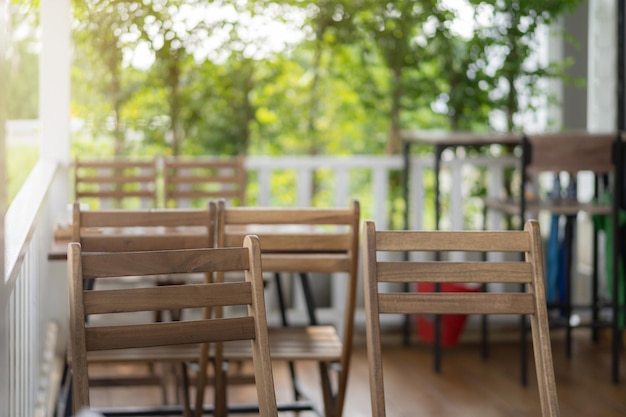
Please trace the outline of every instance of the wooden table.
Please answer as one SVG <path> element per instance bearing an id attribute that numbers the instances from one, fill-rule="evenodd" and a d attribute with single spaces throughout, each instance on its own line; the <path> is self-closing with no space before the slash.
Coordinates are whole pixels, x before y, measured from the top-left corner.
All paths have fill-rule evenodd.
<path id="1" fill-rule="evenodd" d="M 400 137 L 402 141 L 403 163 L 403 198 L 405 202 L 404 221 L 405 230 L 409 228 L 409 210 L 410 212 L 408 192 L 410 172 L 410 150 L 413 145 L 420 144 L 432 146 L 434 151 L 435 202 L 435 229 L 438 230 L 440 225 L 440 180 L 441 156 L 444 150 L 448 148 L 476 146 L 505 145 L 520 145 L 522 140 L 522 135 L 513 133 L 486 132 L 482 133 L 466 132 L 424 131 L 400 131 Z"/>

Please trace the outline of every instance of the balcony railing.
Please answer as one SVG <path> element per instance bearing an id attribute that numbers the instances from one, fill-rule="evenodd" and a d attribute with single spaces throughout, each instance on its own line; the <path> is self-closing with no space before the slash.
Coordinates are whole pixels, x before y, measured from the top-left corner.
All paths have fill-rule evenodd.
<path id="1" fill-rule="evenodd" d="M 68 307 L 65 263 L 47 260 L 47 252 L 53 236 L 54 222 L 65 214 L 68 202 L 66 197 L 69 180 L 67 167 L 42 159 L 36 166 L 9 208 L 5 220 L 6 271 L 0 296 L 1 317 L 0 336 L 0 371 L 5 377 L 0 379 L 0 415 L 15 416 L 43 416 L 53 414 L 60 376 L 60 368 L 68 335 Z M 258 205 L 282 205 L 305 206 L 313 204 L 311 196 L 320 174 L 330 185 L 326 190 L 326 205 L 345 206 L 351 198 L 359 198 L 362 208 L 362 218 L 373 219 L 381 229 L 389 227 L 393 205 L 390 197 L 391 181 L 397 181 L 402 171 L 402 159 L 398 156 L 347 156 L 337 157 L 249 157 L 246 162 L 251 184 L 248 190 L 248 201 Z M 442 193 L 449 198 L 442 222 L 443 228 L 464 229 L 469 220 L 467 213 L 477 212 L 476 203 L 468 196 L 469 184 L 480 171 L 488 171 L 488 193 L 492 195 L 499 193 L 504 168 L 516 164 L 513 159 L 468 158 L 443 161 Z M 410 195 L 410 225 L 414 228 L 429 228 L 433 204 L 426 187 L 433 162 L 432 157 L 414 157 L 411 162 Z M 319 280 L 324 283 L 316 291 L 325 310 L 320 319 L 331 322 L 342 307 L 337 300 L 343 300 L 342 289 L 335 283 L 342 280 Z M 290 313 L 294 318 L 305 317 L 303 301 L 295 296 Z M 268 301 L 268 321 L 276 320 L 279 311 L 275 302 L 270 295 Z M 274 184 L 278 172 L 290 174 L 289 186 L 279 187 Z M 358 301 L 357 328 L 363 327 L 362 298 L 361 294 Z"/>

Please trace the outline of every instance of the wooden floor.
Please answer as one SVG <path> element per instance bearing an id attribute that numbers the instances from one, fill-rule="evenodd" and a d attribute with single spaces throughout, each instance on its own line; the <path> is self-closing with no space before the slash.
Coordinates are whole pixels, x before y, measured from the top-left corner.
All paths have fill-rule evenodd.
<path id="1" fill-rule="evenodd" d="M 490 358 L 486 361 L 481 360 L 478 344 L 464 343 L 444 351 L 442 372 L 436 375 L 432 369 L 432 356 L 430 347 L 418 342 L 409 347 L 390 341 L 384 349 L 387 413 L 389 417 L 442 416 L 486 417 L 497 416 L 540 416 L 536 383 L 531 369 L 528 387 L 521 386 L 519 376 L 519 350 L 516 342 L 500 342 L 492 344 Z M 576 331 L 572 358 L 565 357 L 563 340 L 557 336 L 553 342 L 553 352 L 561 412 L 561 416 L 607 417 L 626 417 L 626 354 L 621 357 L 621 384 L 613 385 L 610 379 L 610 346 L 608 339 L 603 339 L 597 344 L 592 344 L 584 329 Z M 366 352 L 363 343 L 357 342 L 351 368 L 347 401 L 344 417 L 370 416 L 369 388 Z M 109 406 L 128 403 L 130 399 L 147 404 L 159 403 L 160 393 L 157 388 L 129 388 L 101 389 L 92 389 L 92 405 Z M 291 400 L 291 394 L 287 369 L 283 364 L 276 364 L 275 373 L 278 400 Z M 297 371 L 313 393 L 316 388 L 317 369 L 314 364 L 302 364 Z M 252 402 L 255 398 L 254 387 L 232 389 L 230 395 L 232 401 Z M 297 414 L 302 417 L 315 416 L 311 411 Z M 295 413 L 283 413 L 282 416 L 295 416 Z"/>

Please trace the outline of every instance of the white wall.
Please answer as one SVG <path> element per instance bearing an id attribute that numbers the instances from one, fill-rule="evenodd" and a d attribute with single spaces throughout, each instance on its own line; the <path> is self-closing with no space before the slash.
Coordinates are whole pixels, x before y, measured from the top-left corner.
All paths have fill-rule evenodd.
<path id="1" fill-rule="evenodd" d="M 7 193 L 6 180 L 5 122 L 6 114 L 6 89 L 4 84 L 6 83 L 6 65 L 4 60 L 6 47 L 5 44 L 7 37 L 6 29 L 8 26 L 6 19 L 6 9 L 7 5 L 5 0 L 0 0 L 0 277 L 2 278 L 0 282 L 0 291 L 2 291 L 4 284 L 5 267 L 4 262 L 4 220 L 6 208 L 6 197 Z M 8 341 L 3 338 L 0 341 L 0 374 L 5 375 L 9 365 L 8 346 Z M 0 380 L 0 403 L 8 403 L 8 378 L 1 377 Z M 0 302 L 0 335 L 4 335 L 9 324 L 6 312 Z"/>

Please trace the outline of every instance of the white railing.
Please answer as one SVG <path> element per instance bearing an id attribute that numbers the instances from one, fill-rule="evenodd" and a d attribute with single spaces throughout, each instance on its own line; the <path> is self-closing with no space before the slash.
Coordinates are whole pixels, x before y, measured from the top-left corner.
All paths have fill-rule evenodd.
<path id="1" fill-rule="evenodd" d="M 47 414 L 50 408 L 50 397 L 54 396 L 58 359 L 62 357 L 68 333 L 66 268 L 63 262 L 47 260 L 47 251 L 53 235 L 54 222 L 65 212 L 68 201 L 64 196 L 69 181 L 66 168 L 50 162 L 40 161 L 9 208 L 5 223 L 6 269 L 0 299 L 2 311 L 0 333 L 0 410 L 0 416 L 23 417 Z M 314 203 L 311 197 L 314 186 L 322 188 L 325 205 L 346 206 L 353 197 L 360 199 L 363 219 L 373 219 L 381 229 L 389 227 L 392 204 L 390 200 L 390 177 L 399 178 L 403 167 L 400 156 L 363 156 L 337 157 L 251 157 L 246 161 L 251 184 L 247 198 L 252 204 L 305 206 Z M 442 195 L 448 195 L 450 210 L 443 212 L 442 225 L 447 228 L 464 228 L 469 207 L 477 204 L 467 196 L 467 181 L 472 181 L 478 169 L 488 167 L 490 183 L 501 178 L 503 168 L 516 161 L 484 158 L 444 160 L 442 174 Z M 433 162 L 431 157 L 416 157 L 411 160 L 410 197 L 411 227 L 418 228 L 430 227 L 428 218 L 433 205 L 423 188 Z M 315 290 L 326 303 L 321 320 L 332 320 L 342 308 L 343 290 L 334 280 Z M 363 327 L 362 294 L 358 295 L 357 328 Z M 295 299 L 293 315 L 304 317 L 304 303 Z M 288 184 L 276 184 L 277 178 L 285 182 L 285 171 L 291 176 Z M 489 185 L 489 194 L 499 193 L 498 186 Z M 276 310 L 275 305 L 268 300 L 268 310 Z"/>
<path id="2" fill-rule="evenodd" d="M 67 308 L 62 299 L 56 300 L 58 280 L 49 273 L 47 258 L 47 249 L 51 241 L 53 226 L 52 218 L 55 177 L 58 171 L 56 163 L 40 161 L 33 170 L 5 214 L 5 269 L 0 292 L 1 321 L 0 336 L 0 372 L 3 376 L 0 380 L 0 416 L 43 416 L 54 398 L 48 397 L 55 392 L 49 389 L 50 380 L 59 366 L 54 365 L 55 351 L 60 348 L 55 345 L 57 327 L 50 325 Z"/>

